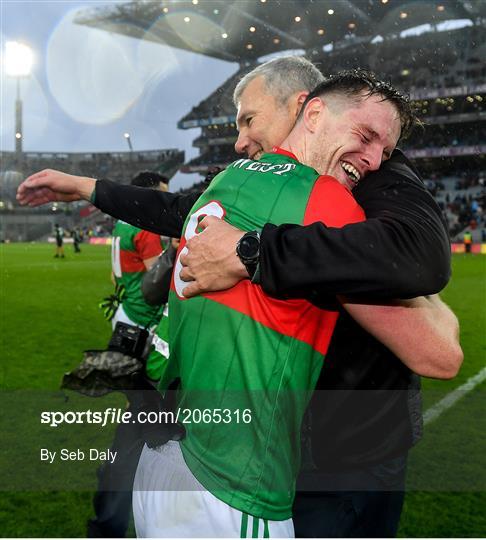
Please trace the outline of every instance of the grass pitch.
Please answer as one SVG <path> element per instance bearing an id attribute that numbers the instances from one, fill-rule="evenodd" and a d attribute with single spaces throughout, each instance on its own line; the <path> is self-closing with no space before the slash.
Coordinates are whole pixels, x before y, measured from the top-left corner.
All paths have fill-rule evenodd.
<path id="1" fill-rule="evenodd" d="M 40 462 L 38 452 L 44 443 L 70 447 L 110 444 L 112 429 L 55 430 L 39 425 L 39 410 L 74 410 L 87 404 L 70 393 L 68 403 L 58 387 L 63 373 L 78 364 L 84 349 L 105 348 L 110 335 L 110 326 L 103 318 L 96 304 L 111 292 L 109 247 L 81 245 L 82 253 L 74 255 L 71 245 L 65 246 L 66 259 L 54 259 L 54 246 L 45 244 L 0 244 L 0 301 L 1 333 L 0 395 L 2 444 L 0 448 L 0 535 L 15 537 L 85 537 L 87 518 L 92 517 L 91 500 L 98 463 L 84 463 L 79 469 L 70 464 L 53 468 Z M 411 453 L 409 468 L 409 485 L 399 535 L 411 537 L 486 537 L 486 458 L 486 417 L 484 404 L 486 382 L 477 387 L 425 429 L 424 439 Z M 442 296 L 459 317 L 461 324 L 461 340 L 465 354 L 464 366 L 454 381 L 423 381 L 425 410 L 481 370 L 486 364 L 485 344 L 486 326 L 486 257 L 478 255 L 456 255 L 453 259 L 453 278 Z M 124 400 L 119 394 L 93 400 L 93 407 L 123 406 Z M 73 444 L 73 437 L 83 439 Z"/>

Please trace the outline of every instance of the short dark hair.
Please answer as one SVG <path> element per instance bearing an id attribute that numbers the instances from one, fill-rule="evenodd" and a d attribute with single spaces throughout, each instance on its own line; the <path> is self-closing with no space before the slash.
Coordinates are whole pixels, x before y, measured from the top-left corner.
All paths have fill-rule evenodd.
<path id="1" fill-rule="evenodd" d="M 142 171 L 131 180 L 131 185 L 142 187 L 151 188 L 158 188 L 160 183 L 169 184 L 169 179 L 165 176 L 155 172 L 146 171 Z"/>
<path id="2" fill-rule="evenodd" d="M 301 114 L 309 101 L 316 97 L 320 97 L 328 94 L 335 93 L 358 99 L 364 96 L 366 98 L 374 95 L 378 95 L 382 97 L 382 101 L 390 101 L 395 107 L 399 115 L 401 126 L 401 139 L 406 138 L 410 133 L 415 125 L 421 125 L 421 121 L 416 116 L 410 101 L 409 97 L 401 93 L 389 83 L 378 79 L 375 74 L 369 71 L 361 69 L 355 69 L 341 71 L 329 77 L 317 86 L 307 97 L 302 107 Z"/>

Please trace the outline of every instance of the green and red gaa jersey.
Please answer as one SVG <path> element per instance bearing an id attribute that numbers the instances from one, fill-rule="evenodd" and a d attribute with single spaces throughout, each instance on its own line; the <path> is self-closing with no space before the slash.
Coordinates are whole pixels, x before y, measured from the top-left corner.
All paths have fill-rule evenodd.
<path id="1" fill-rule="evenodd" d="M 158 255 L 163 251 L 163 247 L 160 236 L 143 230 L 119 220 L 113 229 L 112 248 L 112 270 L 117 283 L 125 286 L 125 294 L 123 300 L 123 308 L 129 318 L 135 323 L 145 327 L 158 324 L 161 311 L 161 306 L 151 306 L 145 302 L 141 289 L 141 281 L 146 269 L 143 261 Z"/>
<path id="2" fill-rule="evenodd" d="M 173 276 L 169 306 L 171 358 L 163 382 L 164 386 L 175 376 L 182 377 L 178 420 L 183 421 L 188 436 L 180 443 L 186 463 L 203 486 L 230 506 L 256 517 L 273 520 L 284 520 L 290 517 L 300 459 L 300 432 L 302 418 L 321 369 L 338 314 L 318 308 L 306 300 L 294 299 L 285 301 L 269 297 L 258 286 L 245 279 L 229 290 L 186 299 L 181 296 L 185 283 L 179 280 L 180 254 L 189 238 L 198 233 L 198 223 L 206 215 L 214 215 L 243 230 L 261 229 L 268 222 L 275 224 L 291 223 L 305 225 L 320 221 L 331 227 L 338 227 L 364 219 L 364 213 L 348 191 L 332 177 L 319 175 L 315 170 L 298 162 L 292 154 L 278 149 L 277 153 L 266 154 L 258 161 L 239 159 L 218 175 L 194 206 L 186 222 Z"/>

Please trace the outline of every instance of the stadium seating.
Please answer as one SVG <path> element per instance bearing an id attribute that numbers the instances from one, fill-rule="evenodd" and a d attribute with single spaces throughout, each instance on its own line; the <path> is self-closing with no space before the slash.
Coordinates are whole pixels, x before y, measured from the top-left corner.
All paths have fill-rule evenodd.
<path id="1" fill-rule="evenodd" d="M 16 201 L 16 193 L 18 186 L 23 179 L 37 171 L 47 168 L 58 169 L 71 174 L 100 178 L 107 177 L 116 179 L 122 183 L 127 183 L 138 173 L 143 170 L 157 171 L 171 178 L 180 167 L 184 160 L 184 152 L 176 149 L 159 150 L 139 152 L 95 153 L 40 153 L 26 152 L 19 156 L 14 152 L 0 152 L 1 167 L 0 174 L 0 213 L 1 219 L 0 240 L 23 241 L 39 240 L 51 232 L 53 222 L 58 221 L 62 226 L 72 225 L 95 228 L 99 224 L 108 234 L 111 228 L 111 220 L 101 214 L 83 213 L 88 203 L 56 204 L 35 208 L 19 207 Z"/>
<path id="2" fill-rule="evenodd" d="M 387 80 L 393 72 L 392 83 L 409 93 L 418 115 L 424 123 L 424 128 L 416 130 L 409 140 L 401 142 L 400 146 L 415 162 L 431 192 L 443 206 L 452 232 L 457 235 L 472 220 L 482 227 L 482 210 L 471 212 L 469 207 L 472 201 L 476 201 L 480 209 L 484 207 L 484 179 L 480 173 L 485 169 L 486 139 L 486 127 L 484 107 L 486 100 L 486 67 L 482 53 L 485 34 L 485 29 L 473 26 L 444 32 L 431 31 L 417 36 L 411 32 L 400 38 L 395 36 L 367 41 L 354 40 L 352 36 L 342 42 L 334 43 L 331 50 L 318 50 L 308 51 L 309 58 L 316 63 L 325 74 L 356 67 L 371 69 Z M 256 64 L 246 64 L 179 121 L 179 127 L 186 129 L 199 127 L 202 131 L 193 144 L 200 149 L 200 155 L 183 165 L 181 171 L 205 173 L 210 166 L 228 164 L 236 158 L 233 146 L 237 136 L 235 125 L 235 109 L 231 98 L 237 82 Z M 448 188 L 451 183 L 465 184 L 466 193 L 458 194 L 457 190 Z M 402 52 L 410 53 L 410 59 Z"/>

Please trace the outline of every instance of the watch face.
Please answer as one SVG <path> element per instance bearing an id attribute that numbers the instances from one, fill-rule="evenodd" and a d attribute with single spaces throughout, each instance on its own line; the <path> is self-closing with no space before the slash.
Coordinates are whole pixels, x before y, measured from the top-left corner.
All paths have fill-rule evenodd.
<path id="1" fill-rule="evenodd" d="M 239 253 L 241 257 L 246 258 L 252 258 L 257 256 L 259 251 L 259 241 L 257 237 L 251 236 L 246 236 L 240 241 L 239 248 Z"/>

